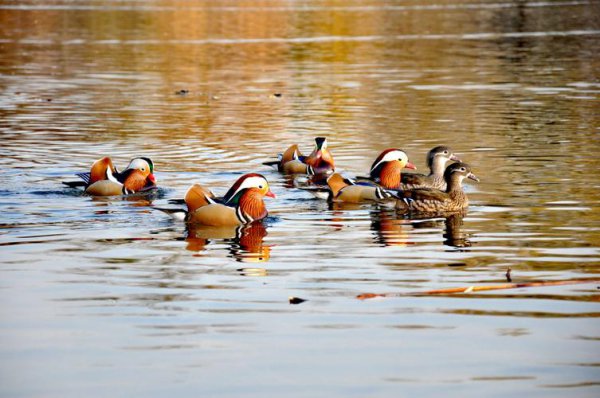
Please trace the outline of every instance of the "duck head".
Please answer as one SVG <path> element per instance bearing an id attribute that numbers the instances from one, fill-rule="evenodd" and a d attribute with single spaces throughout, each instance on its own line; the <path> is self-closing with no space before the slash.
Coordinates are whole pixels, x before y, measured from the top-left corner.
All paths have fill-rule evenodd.
<path id="1" fill-rule="evenodd" d="M 231 205 L 232 204 L 238 204 L 243 195 L 249 194 L 258 195 L 261 199 L 265 196 L 275 198 L 276 196 L 270 189 L 269 185 L 265 177 L 260 174 L 254 173 L 249 173 L 242 176 L 236 181 L 223 198 L 224 203 Z"/>
<path id="2" fill-rule="evenodd" d="M 129 164 L 126 169 L 141 169 L 147 168 L 151 174 L 154 170 L 154 164 L 152 160 L 148 157 L 139 157 L 131 160 Z"/>
<path id="3" fill-rule="evenodd" d="M 265 196 L 275 198 L 276 196 L 270 189 L 269 185 L 264 176 L 256 173 L 250 173 L 244 175 L 237 180 L 223 198 L 223 202 L 227 205 L 236 208 L 236 212 L 238 219 L 244 223 L 249 223 L 256 220 L 260 220 L 266 217 L 268 213 L 263 200 Z"/>
<path id="4" fill-rule="evenodd" d="M 401 169 L 406 168 L 416 170 L 416 166 L 410 162 L 409 162 L 407 154 L 402 150 L 395 148 L 385 150 L 376 158 L 371 167 L 370 172 L 370 177 L 374 180 L 378 181 L 387 189 L 398 189 L 401 182 Z"/>
<path id="5" fill-rule="evenodd" d="M 126 169 L 120 174 L 119 178 L 122 182 L 124 187 L 123 189 L 125 193 L 129 193 L 138 192 L 145 189 L 151 188 L 156 186 L 156 179 L 153 173 L 154 165 L 151 159 L 146 157 L 141 157 L 132 159 Z"/>
<path id="6" fill-rule="evenodd" d="M 480 182 L 479 178 L 472 173 L 471 168 L 468 164 L 460 162 L 449 165 L 445 170 L 444 177 L 448 185 L 448 189 L 455 186 L 460 186 L 464 178 L 468 178 L 477 182 Z"/>
<path id="7" fill-rule="evenodd" d="M 440 175 L 444 172 L 447 162 L 451 160 L 459 162 L 462 160 L 454 154 L 450 147 L 444 146 L 438 146 L 428 151 L 426 162 L 432 173 Z"/>
<path id="8" fill-rule="evenodd" d="M 327 138 L 325 137 L 315 137 L 315 147 L 313 151 L 310 155 L 305 158 L 305 163 L 311 166 L 314 170 L 315 174 L 333 172 L 334 168 L 334 161 L 332 155 L 327 148 L 328 147 Z"/>

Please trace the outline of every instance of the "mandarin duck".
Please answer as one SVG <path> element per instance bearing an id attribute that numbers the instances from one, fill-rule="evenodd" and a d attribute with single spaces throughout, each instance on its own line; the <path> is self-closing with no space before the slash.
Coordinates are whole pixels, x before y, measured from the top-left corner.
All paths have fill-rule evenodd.
<path id="1" fill-rule="evenodd" d="M 442 190 L 446 190 L 446 182 L 444 178 L 444 172 L 448 161 L 461 161 L 452 151 L 448 146 L 437 146 L 429 151 L 426 159 L 427 165 L 430 170 L 430 175 L 418 174 L 403 174 L 401 177 L 401 184 L 400 189 L 406 190 L 410 189 L 431 188 Z"/>
<path id="2" fill-rule="evenodd" d="M 315 137 L 315 149 L 307 156 L 303 156 L 300 152 L 297 144 L 291 145 L 284 153 L 279 155 L 279 159 L 275 161 L 269 161 L 262 163 L 266 165 L 276 166 L 279 171 L 285 174 L 306 174 L 310 175 L 329 174 L 334 171 L 334 162 L 332 154 L 327 148 L 327 137 Z"/>
<path id="3" fill-rule="evenodd" d="M 387 190 L 371 181 L 356 181 L 344 178 L 338 173 L 334 173 L 327 179 L 328 191 L 328 196 L 327 200 L 330 202 L 357 203 L 374 202 L 384 202 L 393 199 L 393 194 Z"/>
<path id="4" fill-rule="evenodd" d="M 388 189 L 397 190 L 401 188 L 401 178 L 403 175 L 401 172 L 404 168 L 416 170 L 416 166 L 410 162 L 409 163 L 408 157 L 404 151 L 395 148 L 391 148 L 385 150 L 376 158 L 371 167 L 369 177 L 360 177 L 359 180 L 364 179 L 370 180 L 381 185 L 383 188 Z"/>
<path id="5" fill-rule="evenodd" d="M 265 218 L 268 214 L 266 207 L 263 200 L 264 196 L 276 197 L 270 189 L 268 182 L 261 174 L 249 173 L 240 177 L 222 198 L 218 198 L 209 190 L 198 183 L 189 188 L 185 196 L 184 201 L 188 210 L 158 209 L 168 213 L 177 218 L 181 218 L 188 223 L 212 226 L 230 226 L 246 224 Z"/>
<path id="6" fill-rule="evenodd" d="M 396 203 L 396 209 L 406 212 L 433 213 L 441 213 L 462 211 L 468 207 L 468 199 L 462 188 L 462 182 L 464 178 L 468 178 L 478 182 L 480 181 L 471 171 L 471 166 L 461 162 L 452 164 L 445 169 L 444 178 L 447 186 L 445 191 L 429 188 L 425 188 L 403 191 L 398 191 L 398 199 Z"/>
<path id="7" fill-rule="evenodd" d="M 104 157 L 94 162 L 89 173 L 81 173 L 77 174 L 83 181 L 65 182 L 63 183 L 70 187 L 84 187 L 86 193 L 95 196 L 109 196 L 124 195 L 147 191 L 156 188 L 156 180 L 153 174 L 154 165 L 151 159 L 146 157 L 134 158 L 123 172 L 119 172 L 109 157 Z"/>

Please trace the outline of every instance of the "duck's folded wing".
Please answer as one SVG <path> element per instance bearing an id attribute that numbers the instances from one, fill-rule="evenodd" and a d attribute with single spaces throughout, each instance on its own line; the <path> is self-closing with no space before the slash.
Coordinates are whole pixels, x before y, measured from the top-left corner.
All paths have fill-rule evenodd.
<path id="1" fill-rule="evenodd" d="M 401 180 L 402 184 L 409 185 L 419 185 L 423 184 L 424 181 L 426 176 L 422 174 L 412 174 L 404 173 L 402 174 L 401 175 Z"/>
<path id="2" fill-rule="evenodd" d="M 442 191 L 434 189 L 418 189 L 414 190 L 402 191 L 402 197 L 407 199 L 411 199 L 417 201 L 433 201 L 437 202 L 444 201 L 448 198 L 448 194 Z"/>

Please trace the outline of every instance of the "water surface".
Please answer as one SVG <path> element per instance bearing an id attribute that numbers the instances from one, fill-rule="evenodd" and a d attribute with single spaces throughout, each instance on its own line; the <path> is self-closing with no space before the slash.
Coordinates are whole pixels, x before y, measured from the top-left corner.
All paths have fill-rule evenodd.
<path id="1" fill-rule="evenodd" d="M 248 396 L 375 397 L 460 395 L 599 396 L 599 283 L 433 296 L 419 295 L 426 290 L 505 283 L 508 267 L 514 282 L 599 278 L 600 259 L 600 3 L 596 1 L 231 1 L 0 1 L 0 254 L 0 393 L 4 396 Z M 425 169 L 425 153 L 435 145 L 448 144 L 473 167 L 482 182 L 465 186 L 472 204 L 466 217 L 411 219 L 374 206 L 333 207 L 289 186 L 289 180 L 260 164 L 295 142 L 308 152 L 316 135 L 327 136 L 339 170 L 349 176 L 365 173 L 381 150 L 402 147 L 421 171 Z M 191 183 L 202 182 L 222 194 L 239 175 L 252 171 L 266 175 L 279 199 L 266 201 L 271 215 L 264 223 L 241 230 L 189 230 L 155 209 L 184 194 Z M 152 156 L 161 190 L 157 198 L 98 199 L 61 186 L 101 156 L 110 155 L 122 168 L 132 156 Z M 366 292 L 396 294 L 400 296 L 361 301 L 355 296 Z M 288 303 L 290 295 L 308 300 L 296 306 Z"/>

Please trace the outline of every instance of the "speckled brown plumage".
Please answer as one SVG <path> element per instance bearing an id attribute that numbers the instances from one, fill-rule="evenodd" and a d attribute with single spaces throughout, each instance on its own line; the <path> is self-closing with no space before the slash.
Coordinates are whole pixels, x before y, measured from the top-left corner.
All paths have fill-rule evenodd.
<path id="1" fill-rule="evenodd" d="M 462 179 L 469 178 L 479 182 L 477 177 L 471 172 L 471 168 L 467 164 L 461 163 L 456 163 L 449 166 L 445 171 L 444 176 L 447 186 L 445 191 L 427 188 L 403 191 L 399 194 L 404 200 L 397 200 L 396 208 L 405 212 L 434 213 L 453 212 L 462 211 L 468 207 L 469 202 L 467 197 L 462 188 Z"/>

